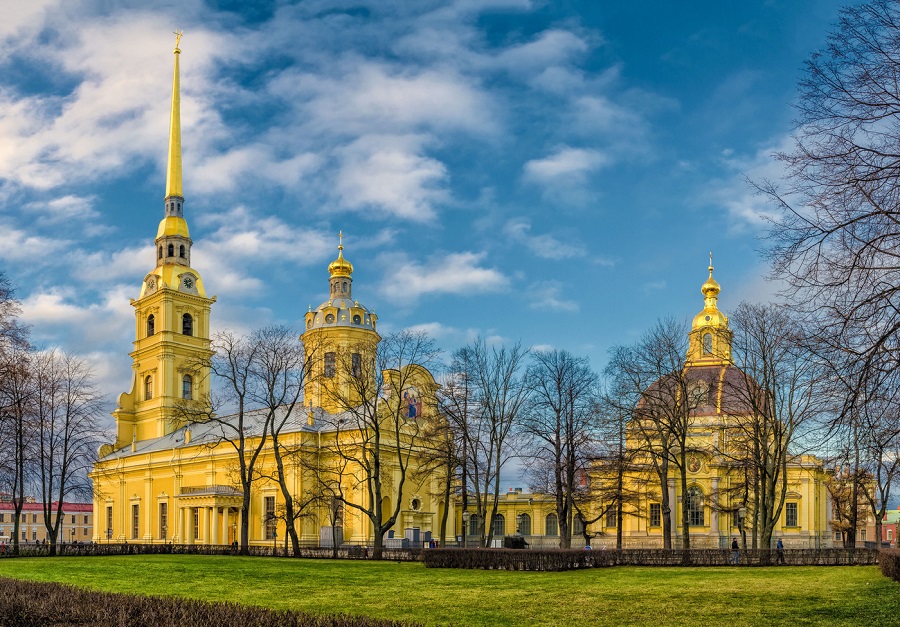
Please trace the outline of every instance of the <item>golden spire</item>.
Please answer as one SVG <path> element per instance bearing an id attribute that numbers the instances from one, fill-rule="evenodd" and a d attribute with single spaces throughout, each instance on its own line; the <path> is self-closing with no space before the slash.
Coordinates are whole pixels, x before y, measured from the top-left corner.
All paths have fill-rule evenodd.
<path id="1" fill-rule="evenodd" d="M 170 119 L 170 131 L 168 153 L 166 190 L 166 198 L 173 197 L 183 198 L 182 185 L 182 164 L 181 141 L 180 108 L 179 67 L 180 42 L 183 32 L 176 31 L 176 43 L 174 51 L 174 72 Z"/>

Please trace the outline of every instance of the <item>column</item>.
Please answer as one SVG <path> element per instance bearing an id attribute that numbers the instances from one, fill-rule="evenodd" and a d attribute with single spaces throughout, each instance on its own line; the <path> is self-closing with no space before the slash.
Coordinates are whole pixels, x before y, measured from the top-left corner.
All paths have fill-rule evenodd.
<path id="1" fill-rule="evenodd" d="M 242 515 L 243 510 L 239 508 L 237 511 L 236 516 L 237 525 L 236 526 L 236 538 L 240 545 L 241 541 L 241 533 L 243 522 L 243 513 Z"/>
<path id="2" fill-rule="evenodd" d="M 667 481 L 668 485 L 668 492 L 669 504 L 671 511 L 671 522 L 673 534 L 673 540 L 679 536 L 679 526 L 677 522 L 677 514 L 680 509 L 676 500 L 675 485 L 675 479 L 670 477 Z"/>
<path id="3" fill-rule="evenodd" d="M 179 506 L 176 511 L 177 515 L 177 535 L 179 543 L 185 543 L 185 538 L 184 531 L 185 527 L 184 524 L 185 508 Z"/>
<path id="4" fill-rule="evenodd" d="M 202 543 L 209 544 L 210 535 L 209 534 L 209 507 L 201 507 L 200 510 L 200 528 L 202 536 Z"/>
<path id="5" fill-rule="evenodd" d="M 229 514 L 230 508 L 226 507 L 222 509 L 222 517 L 221 540 L 221 544 L 229 544 L 228 527 Z"/>
<path id="6" fill-rule="evenodd" d="M 194 517 L 194 508 L 187 507 L 189 508 L 184 508 L 184 512 L 186 516 L 186 533 L 185 538 L 187 544 L 192 545 L 195 543 L 195 538 L 193 521 Z"/>
<path id="7" fill-rule="evenodd" d="M 711 501 L 714 505 L 711 509 L 711 522 L 710 536 L 720 536 L 719 523 L 719 514 L 717 506 L 718 502 L 718 487 L 719 479 L 716 475 L 711 478 Z"/>
<path id="8" fill-rule="evenodd" d="M 218 520 L 218 507 L 214 506 L 211 510 L 211 519 L 210 523 L 211 529 L 211 544 L 216 545 L 220 544 L 218 534 L 219 529 Z"/>

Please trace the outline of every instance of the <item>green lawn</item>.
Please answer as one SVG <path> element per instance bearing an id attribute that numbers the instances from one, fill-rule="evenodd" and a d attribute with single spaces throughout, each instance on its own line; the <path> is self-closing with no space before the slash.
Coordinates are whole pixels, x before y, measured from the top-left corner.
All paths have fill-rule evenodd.
<path id="1" fill-rule="evenodd" d="M 174 595 L 317 612 L 344 612 L 382 618 L 414 620 L 431 625 L 692 625 L 896 625 L 900 619 L 900 584 L 883 577 L 875 567 L 671 568 L 624 567 L 557 573 L 474 571 L 427 569 L 419 563 L 156 555 L 137 556 L 0 559 L 0 576 L 64 582 L 106 591 L 160 595 Z"/>

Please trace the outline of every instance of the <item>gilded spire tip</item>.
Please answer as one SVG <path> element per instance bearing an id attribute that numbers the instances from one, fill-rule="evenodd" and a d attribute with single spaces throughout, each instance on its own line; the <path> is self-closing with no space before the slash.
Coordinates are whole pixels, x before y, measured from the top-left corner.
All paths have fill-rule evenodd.
<path id="1" fill-rule="evenodd" d="M 174 52 L 176 54 L 180 53 L 180 41 L 183 35 L 183 31 L 181 31 L 177 30 L 172 33 L 176 35 L 176 40 Z"/>

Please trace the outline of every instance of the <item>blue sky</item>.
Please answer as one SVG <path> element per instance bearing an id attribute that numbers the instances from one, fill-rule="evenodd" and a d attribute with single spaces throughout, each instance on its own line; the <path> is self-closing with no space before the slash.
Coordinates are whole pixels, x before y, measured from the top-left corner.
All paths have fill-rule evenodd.
<path id="1" fill-rule="evenodd" d="M 449 351 L 481 335 L 494 341 L 566 348 L 602 369 L 610 346 L 634 341 L 662 315 L 690 319 L 702 306 L 701 286 L 712 250 L 726 314 L 742 300 L 770 300 L 777 289 L 765 281 L 766 261 L 759 254 L 765 208 L 743 179 L 780 176 L 772 151 L 789 145 L 796 82 L 807 55 L 822 46 L 842 4 L 831 0 L 643 2 L 501 0 L 305 2 L 35 0 L 7 4 L 0 32 L 5 53 L 0 65 L 0 267 L 16 284 L 36 340 L 83 354 L 95 363 L 100 384 L 111 399 L 129 386 L 134 320 L 130 302 L 154 264 L 153 237 L 161 220 L 174 34 L 183 28 L 181 47 L 185 212 L 194 242 L 192 262 L 217 300 L 212 327 L 242 331 L 272 322 L 294 325 L 327 295 L 327 264 L 335 257 L 338 230 L 345 232 L 346 257 L 356 266 L 354 296 L 379 314 L 381 332 L 410 327 L 426 329 Z"/>

